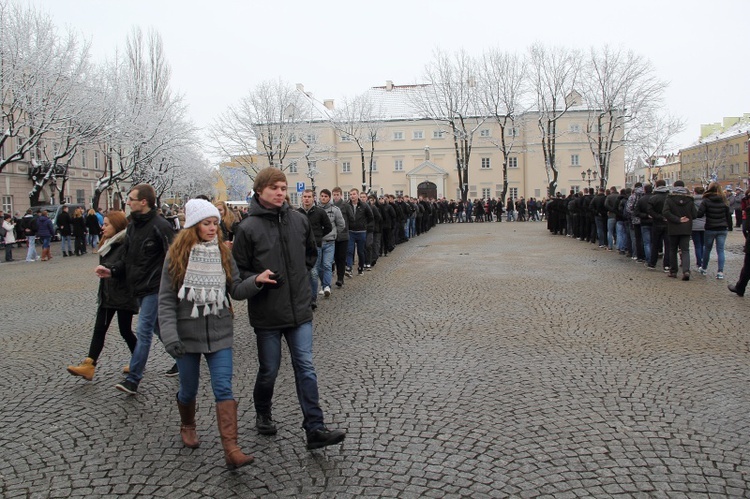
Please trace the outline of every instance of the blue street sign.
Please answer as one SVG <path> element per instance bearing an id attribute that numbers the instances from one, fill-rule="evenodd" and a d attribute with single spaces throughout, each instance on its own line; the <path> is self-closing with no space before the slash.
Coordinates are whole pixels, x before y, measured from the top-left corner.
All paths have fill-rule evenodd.
<path id="1" fill-rule="evenodd" d="M 296 186 L 298 194 L 304 192 L 305 188 L 305 183 L 303 182 L 297 182 Z"/>

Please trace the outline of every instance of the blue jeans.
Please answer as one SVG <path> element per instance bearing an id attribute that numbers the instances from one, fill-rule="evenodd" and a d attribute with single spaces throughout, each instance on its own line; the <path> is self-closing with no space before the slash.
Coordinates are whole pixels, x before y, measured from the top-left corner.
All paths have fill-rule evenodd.
<path id="1" fill-rule="evenodd" d="M 312 295 L 311 302 L 316 303 L 318 290 L 319 269 L 321 262 L 321 256 L 322 252 L 320 246 L 317 249 L 317 257 L 315 265 L 309 270 L 309 279 L 311 287 Z"/>
<path id="2" fill-rule="evenodd" d="M 99 240 L 99 235 L 93 234 L 94 235 L 90 234 L 86 237 L 88 238 L 88 243 L 92 248 L 96 248 L 98 244 Z"/>
<path id="3" fill-rule="evenodd" d="M 598 246 L 605 246 L 607 243 L 607 239 L 606 234 L 607 236 L 606 218 L 601 216 L 595 216 L 595 222 L 597 234 Z"/>
<path id="4" fill-rule="evenodd" d="M 641 225 L 641 231 L 644 249 L 645 257 L 646 262 L 650 265 L 651 259 L 651 244 L 652 226 L 648 225 Z"/>
<path id="5" fill-rule="evenodd" d="M 692 231 L 691 235 L 694 246 L 694 250 L 696 259 L 696 265 L 702 268 L 703 254 L 705 242 L 705 235 L 704 231 Z"/>
<path id="6" fill-rule="evenodd" d="M 179 376 L 180 386 L 178 394 L 179 403 L 188 404 L 197 398 L 199 384 L 201 355 L 205 356 L 208 365 L 215 401 L 219 402 L 233 399 L 232 385 L 233 365 L 233 355 L 232 348 L 227 348 L 215 352 L 202 354 L 198 353 L 187 353 L 176 360 L 179 370 Z"/>
<path id="7" fill-rule="evenodd" d="M 617 243 L 617 247 L 619 251 L 624 252 L 630 252 L 631 250 L 629 230 L 625 221 L 616 221 Z"/>
<path id="8" fill-rule="evenodd" d="M 416 217 L 408 219 L 408 232 L 407 237 L 410 238 L 414 237 L 416 234 Z"/>
<path id="9" fill-rule="evenodd" d="M 129 373 L 126 379 L 136 384 L 140 384 L 148 358 L 154 333 L 159 337 L 158 312 L 158 292 L 138 299 L 139 309 L 136 335 L 137 339 L 136 347 L 131 357 L 129 368 Z"/>
<path id="10" fill-rule="evenodd" d="M 324 242 L 319 250 L 319 256 L 317 265 L 318 269 L 318 275 L 320 278 L 321 284 L 323 288 L 330 287 L 332 278 L 332 266 L 335 250 L 335 244 L 334 240 L 329 242 Z"/>
<path id="11" fill-rule="evenodd" d="M 607 218 L 607 246 L 610 250 L 614 250 L 614 243 L 616 227 L 617 222 L 615 218 Z"/>
<path id="12" fill-rule="evenodd" d="M 715 241 L 718 261 L 718 272 L 723 272 L 725 260 L 725 243 L 728 232 L 727 230 L 720 231 L 712 230 L 705 230 L 705 238 L 703 259 L 701 268 L 706 269 L 710 259 L 710 255 Z"/>
<path id="13" fill-rule="evenodd" d="M 72 244 L 72 240 L 70 235 L 61 235 L 61 250 L 66 253 L 73 253 Z"/>
<path id="14" fill-rule="evenodd" d="M 51 237 L 49 236 L 45 236 L 40 238 L 41 240 L 42 248 L 45 249 L 49 249 L 50 247 Z"/>
<path id="15" fill-rule="evenodd" d="M 26 257 L 26 261 L 35 261 L 38 256 L 35 247 L 35 243 L 36 235 L 27 235 L 28 247 L 27 255 Z"/>
<path id="16" fill-rule="evenodd" d="M 313 329 L 312 322 L 308 322 L 296 327 L 281 329 L 255 329 L 259 362 L 259 367 L 253 394 L 256 412 L 260 414 L 270 414 L 275 382 L 281 362 L 281 337 L 285 338 L 289 350 L 294 373 L 297 396 L 303 415 L 303 428 L 309 432 L 324 427 L 324 416 L 319 404 L 318 383 L 312 357 Z"/>
<path id="17" fill-rule="evenodd" d="M 356 247 L 358 262 L 358 269 L 362 269 L 365 263 L 365 253 L 366 239 L 367 235 L 366 231 L 349 231 L 349 238 L 347 256 L 347 261 L 346 263 L 348 268 L 352 268 L 353 264 L 355 245 Z"/>

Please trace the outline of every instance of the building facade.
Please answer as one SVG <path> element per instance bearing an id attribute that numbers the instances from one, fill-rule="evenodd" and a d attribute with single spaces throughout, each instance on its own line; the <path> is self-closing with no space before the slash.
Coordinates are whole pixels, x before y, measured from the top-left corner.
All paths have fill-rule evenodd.
<path id="1" fill-rule="evenodd" d="M 443 123 L 419 118 L 409 108 L 409 93 L 414 86 L 399 87 L 390 84 L 369 90 L 371 101 L 383 111 L 377 125 L 377 138 L 372 149 L 372 174 L 370 174 L 370 145 L 365 150 L 365 188 L 375 193 L 457 199 L 461 198 L 454 139 Z M 292 201 L 296 205 L 298 184 L 318 189 L 339 186 L 346 192 L 351 188 L 363 189 L 362 153 L 355 140 L 336 129 L 329 119 L 317 119 L 307 124 L 304 140 L 292 142 L 283 164 L 289 182 Z M 505 128 L 506 143 L 511 145 L 508 161 L 508 191 L 505 198 L 546 198 L 549 184 L 536 113 L 528 112 L 516 118 L 514 126 Z M 570 109 L 557 123 L 556 154 L 559 173 L 557 190 L 561 192 L 577 191 L 590 184 L 582 178 L 582 172 L 596 169 L 586 132 L 589 111 L 579 105 Z M 500 126 L 491 119 L 473 118 L 471 125 L 475 130 L 468 169 L 468 198 L 501 198 L 503 189 L 503 155 L 497 145 L 500 141 Z M 608 185 L 623 186 L 625 181 L 623 149 L 618 147 L 612 154 Z M 334 109 L 334 101 L 328 100 L 321 106 L 321 115 Z M 268 166 L 267 158 L 260 154 L 255 157 L 259 167 Z M 304 154 L 311 142 L 315 144 L 315 155 Z M 599 186 L 598 178 L 590 186 Z"/>

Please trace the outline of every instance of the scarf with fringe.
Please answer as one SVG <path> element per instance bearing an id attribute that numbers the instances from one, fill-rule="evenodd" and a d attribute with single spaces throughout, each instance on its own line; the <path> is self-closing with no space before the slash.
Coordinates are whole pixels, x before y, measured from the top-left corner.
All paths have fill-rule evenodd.
<path id="1" fill-rule="evenodd" d="M 196 318 L 200 316 L 198 307 L 203 306 L 203 316 L 211 314 L 218 315 L 220 310 L 229 305 L 226 295 L 226 276 L 222 264 L 221 255 L 217 239 L 196 244 L 191 250 L 183 282 L 178 294 L 178 298 L 193 302 L 191 317 Z"/>

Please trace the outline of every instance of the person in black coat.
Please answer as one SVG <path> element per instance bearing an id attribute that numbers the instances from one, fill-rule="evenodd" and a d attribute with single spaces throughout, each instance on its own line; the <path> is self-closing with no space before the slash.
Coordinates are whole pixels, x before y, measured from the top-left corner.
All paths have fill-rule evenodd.
<path id="1" fill-rule="evenodd" d="M 83 215 L 83 211 L 81 208 L 77 208 L 74 213 L 71 224 L 72 228 L 72 234 L 74 238 L 75 255 L 80 256 L 86 253 L 86 224 Z"/>
<path id="2" fill-rule="evenodd" d="M 120 333 L 132 355 L 137 342 L 136 337 L 132 330 L 132 320 L 134 315 L 138 310 L 137 303 L 130 290 L 127 281 L 114 279 L 101 279 L 99 283 L 97 311 L 93 335 L 91 339 L 88 356 L 78 366 L 68 366 L 67 371 L 72 375 L 82 377 L 90 382 L 93 378 L 98 359 L 103 349 L 106 335 L 112 320 L 116 313 Z M 117 211 L 112 211 L 104 218 L 103 235 L 98 251 L 101 266 L 116 261 L 123 257 L 124 250 L 125 232 L 128 222 L 123 212 Z M 77 218 L 82 221 L 82 216 Z"/>
<path id="3" fill-rule="evenodd" d="M 101 233 L 101 226 L 98 218 L 94 209 L 89 209 L 85 218 L 85 222 L 88 234 L 88 243 L 96 254 L 96 248 L 99 242 L 99 237 Z"/>
<path id="4" fill-rule="evenodd" d="M 64 205 L 56 220 L 56 224 L 61 236 L 61 245 L 63 257 L 71 256 L 73 255 L 71 238 L 72 234 L 72 218 L 69 212 L 69 206 Z"/>

